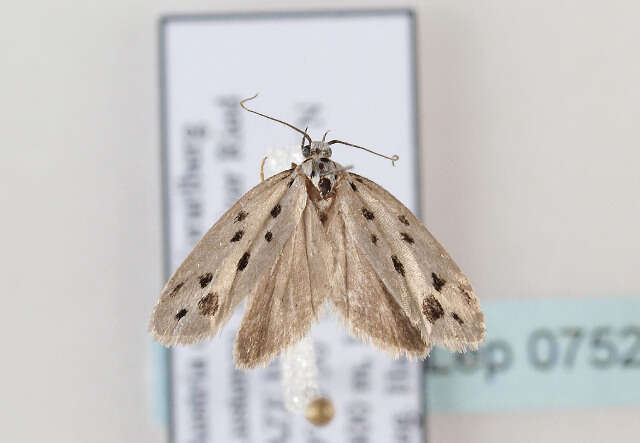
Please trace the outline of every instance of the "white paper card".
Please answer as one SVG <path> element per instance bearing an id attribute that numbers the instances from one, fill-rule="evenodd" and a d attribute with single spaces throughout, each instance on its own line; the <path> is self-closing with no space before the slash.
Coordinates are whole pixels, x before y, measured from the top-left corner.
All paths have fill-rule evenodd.
<path id="1" fill-rule="evenodd" d="M 259 181 L 259 165 L 268 148 L 300 144 L 297 132 L 241 110 L 238 101 L 259 91 L 262 95 L 250 104 L 254 108 L 302 127 L 308 125 L 312 138 L 319 139 L 330 128 L 334 137 L 401 157 L 395 168 L 386 160 L 352 148 L 335 145 L 333 159 L 382 184 L 417 214 L 419 210 L 415 101 L 414 18 L 406 10 L 393 12 L 171 17 L 162 22 L 161 70 L 163 77 L 163 115 L 168 274 L 176 268 L 207 229 L 240 196 Z M 340 324 L 330 319 L 312 328 L 319 368 L 320 388 L 333 400 L 337 415 L 329 427 L 316 428 L 284 409 L 278 363 L 250 372 L 235 371 L 232 359 L 232 346 L 243 308 L 211 343 L 173 349 L 171 378 L 173 441 L 180 443 L 211 442 L 361 442 L 378 443 L 423 441 L 423 377 L 420 363 L 392 359 L 369 346 L 349 338 Z"/>

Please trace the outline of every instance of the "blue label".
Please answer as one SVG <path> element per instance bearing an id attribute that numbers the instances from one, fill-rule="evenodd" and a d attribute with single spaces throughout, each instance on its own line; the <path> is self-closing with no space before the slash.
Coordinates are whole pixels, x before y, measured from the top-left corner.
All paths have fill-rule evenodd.
<path id="1" fill-rule="evenodd" d="M 152 395 L 151 403 L 155 422 L 161 425 L 168 425 L 170 421 L 169 412 L 170 405 L 169 388 L 169 364 L 170 354 L 168 349 L 161 345 L 156 343 L 150 343 L 154 370 L 152 380 L 152 387 L 151 391 Z"/>
<path id="2" fill-rule="evenodd" d="M 426 397 L 429 412 L 487 412 L 520 409 L 547 408 L 576 408 L 615 405 L 640 405 L 640 297 L 517 300 L 486 302 L 482 304 L 486 317 L 487 339 L 478 351 L 461 354 L 452 353 L 438 348 L 433 350 L 426 366 Z"/>

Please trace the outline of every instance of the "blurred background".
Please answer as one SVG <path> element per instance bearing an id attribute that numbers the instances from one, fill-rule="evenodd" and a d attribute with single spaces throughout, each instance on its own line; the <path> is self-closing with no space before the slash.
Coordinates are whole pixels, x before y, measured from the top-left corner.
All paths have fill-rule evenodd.
<path id="1" fill-rule="evenodd" d="M 168 425 L 158 412 L 157 352 L 146 331 L 149 315 L 165 280 L 164 255 L 159 21 L 166 15 L 232 12 L 407 8 L 414 10 L 416 28 L 417 131 L 419 135 L 420 202 L 423 219 L 468 275 L 487 312 L 490 346 L 478 361 L 442 358 L 426 369 L 426 441 L 633 442 L 640 436 L 640 258 L 640 182 L 639 163 L 640 71 L 638 18 L 640 5 L 624 1 L 509 1 L 505 0 L 396 2 L 240 1 L 191 1 L 29 2 L 6 4 L 0 22 L 0 140 L 1 274 L 5 307 L 0 329 L 7 340 L 0 367 L 3 441 L 96 442 L 119 441 L 166 442 Z M 376 106 L 374 89 L 369 102 L 354 103 L 351 112 Z M 327 58 L 305 62 L 338 71 Z M 348 123 L 331 121 L 329 129 L 340 124 L 341 133 L 350 135 Z M 392 69 L 381 59 L 378 70 Z M 256 88 L 260 87 L 260 72 L 255 72 Z M 433 397 L 458 399 L 439 403 Z M 485 373 L 470 373 L 480 364 Z M 374 142 L 376 126 L 367 131 Z"/>

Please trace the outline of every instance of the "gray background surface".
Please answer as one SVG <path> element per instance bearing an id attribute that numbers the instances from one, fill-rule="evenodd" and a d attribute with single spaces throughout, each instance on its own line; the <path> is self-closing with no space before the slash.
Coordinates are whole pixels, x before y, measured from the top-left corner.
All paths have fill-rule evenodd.
<path id="1" fill-rule="evenodd" d="M 0 330 L 6 339 L 0 371 L 2 386 L 3 438 L 9 441 L 90 442 L 133 441 L 164 441 L 165 431 L 154 423 L 150 411 L 151 386 L 150 349 L 145 322 L 163 282 L 162 272 L 157 21 L 161 14 L 320 7 L 415 6 L 418 12 L 421 131 L 426 222 L 466 272 L 482 298 L 552 296 L 560 292 L 566 295 L 631 295 L 640 292 L 637 227 L 640 223 L 637 164 L 640 160 L 638 122 L 640 114 L 639 4 L 623 1 L 510 1 L 506 0 L 398 2 L 240 1 L 233 5 L 220 1 L 122 1 L 92 3 L 69 1 L 33 1 L 6 5 L 0 21 L 0 147 L 0 201 L 3 217 L 0 231 L 3 314 Z M 432 417 L 429 422 L 431 441 L 634 441 L 640 430 L 637 409 L 618 409 Z"/>

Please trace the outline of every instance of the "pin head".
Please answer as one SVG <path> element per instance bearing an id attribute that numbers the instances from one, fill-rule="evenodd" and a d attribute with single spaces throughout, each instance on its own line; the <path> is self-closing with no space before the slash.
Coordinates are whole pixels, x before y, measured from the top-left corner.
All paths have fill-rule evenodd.
<path id="1" fill-rule="evenodd" d="M 335 410 L 331 401 L 324 397 L 318 397 L 310 402 L 307 406 L 305 412 L 305 416 L 309 422 L 316 426 L 325 426 L 332 420 L 335 414 Z"/>

